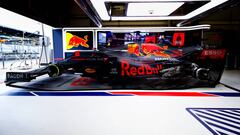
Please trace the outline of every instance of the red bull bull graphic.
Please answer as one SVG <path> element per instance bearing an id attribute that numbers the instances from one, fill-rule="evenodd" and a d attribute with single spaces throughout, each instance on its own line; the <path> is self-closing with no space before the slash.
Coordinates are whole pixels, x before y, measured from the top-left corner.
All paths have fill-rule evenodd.
<path id="1" fill-rule="evenodd" d="M 89 45 L 87 43 L 88 39 L 88 35 L 86 35 L 85 34 L 84 39 L 80 37 L 74 35 L 74 36 L 71 37 L 69 43 L 67 47 L 70 47 L 66 49 L 71 49 L 72 47 L 76 47 L 80 45 L 84 47 L 89 48 Z"/>
<path id="2" fill-rule="evenodd" d="M 66 50 L 92 50 L 93 48 L 93 32 L 91 31 L 76 31 L 72 32 L 68 31 L 66 33 Z"/>
<path id="3" fill-rule="evenodd" d="M 168 46 L 165 46 L 161 47 L 155 44 L 149 43 L 142 43 L 141 45 L 134 43 L 133 44 L 129 44 L 128 47 L 128 53 L 131 54 L 135 54 L 137 56 L 159 56 L 167 58 L 171 58 L 169 57 L 171 56 L 164 52 L 167 50 L 168 50 Z M 141 51 L 139 50 L 139 46 L 141 46 Z"/>
<path id="4" fill-rule="evenodd" d="M 168 46 L 165 46 L 161 47 L 155 44 L 154 44 L 145 43 L 140 46 L 142 46 L 142 50 L 146 55 L 153 56 L 151 55 L 155 56 L 159 56 L 163 57 L 170 58 L 170 55 L 166 54 L 164 51 L 168 49 Z"/>

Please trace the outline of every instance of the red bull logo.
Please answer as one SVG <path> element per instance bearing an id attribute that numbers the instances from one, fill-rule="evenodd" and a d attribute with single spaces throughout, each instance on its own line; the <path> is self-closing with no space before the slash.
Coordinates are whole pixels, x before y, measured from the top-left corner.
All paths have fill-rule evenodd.
<path id="1" fill-rule="evenodd" d="M 159 70 L 160 72 L 163 68 L 161 64 L 157 64 L 156 67 L 152 67 L 146 64 L 142 64 L 142 65 L 138 67 L 134 66 L 131 66 L 128 61 L 124 60 L 122 60 L 121 63 L 121 76 L 132 76 L 147 75 L 155 75 L 159 74 Z"/>
<path id="2" fill-rule="evenodd" d="M 158 56 L 168 58 L 170 58 L 170 55 L 167 54 L 163 51 L 168 50 L 168 46 L 165 46 L 161 47 L 155 44 L 147 43 L 145 43 L 141 44 L 141 46 L 142 54 L 139 50 L 139 44 L 133 43 L 135 44 L 128 44 L 128 53 L 131 54 L 135 54 L 137 56 Z"/>
<path id="3" fill-rule="evenodd" d="M 67 46 L 67 50 L 70 50 L 74 47 L 83 46 L 81 47 L 89 48 L 89 45 L 87 44 L 88 40 L 88 35 L 85 35 L 84 38 L 79 37 L 75 35 L 73 35 L 70 33 L 66 33 Z"/>
<path id="4" fill-rule="evenodd" d="M 161 47 L 155 44 L 144 43 L 143 45 L 142 43 L 142 49 L 143 53 L 147 55 L 148 56 L 158 56 L 168 58 L 170 58 L 170 55 L 166 54 L 164 51 L 168 49 L 168 46 L 165 46 Z"/>

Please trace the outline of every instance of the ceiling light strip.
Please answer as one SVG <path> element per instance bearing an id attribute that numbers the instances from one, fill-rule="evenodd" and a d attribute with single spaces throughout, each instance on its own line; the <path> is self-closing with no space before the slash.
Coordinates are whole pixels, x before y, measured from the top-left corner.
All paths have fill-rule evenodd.
<path id="1" fill-rule="evenodd" d="M 206 11 L 223 3 L 229 0 L 211 0 L 210 2 L 203 6 L 197 9 L 186 15 L 182 16 L 174 16 L 156 17 L 112 17 L 111 19 L 114 20 L 120 20 L 124 21 L 131 20 L 182 20 L 189 19 Z M 102 20 L 110 20 L 110 17 L 105 6 L 105 2 L 146 2 L 146 0 L 91 0 L 92 4 L 98 13 Z M 147 2 L 182 2 L 199 1 L 207 1 L 205 0 L 152 0 Z"/>
<path id="2" fill-rule="evenodd" d="M 127 10 L 127 16 L 142 16 L 146 17 L 151 16 L 167 16 L 173 12 L 185 3 L 183 2 L 170 2 L 172 3 L 166 2 L 155 2 L 153 3 L 128 3 Z"/>

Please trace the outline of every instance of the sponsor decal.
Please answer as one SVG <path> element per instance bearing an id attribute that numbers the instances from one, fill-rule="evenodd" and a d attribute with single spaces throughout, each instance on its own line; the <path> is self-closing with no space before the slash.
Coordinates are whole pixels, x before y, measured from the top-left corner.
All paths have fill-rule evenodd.
<path id="1" fill-rule="evenodd" d="M 175 58 L 165 58 L 159 57 L 155 57 L 154 60 L 157 61 L 180 61 Z"/>
<path id="2" fill-rule="evenodd" d="M 126 60 L 122 60 L 121 63 L 121 76 L 133 76 L 146 75 L 150 75 L 159 74 L 159 71 L 163 70 L 162 69 L 162 65 L 160 64 L 156 64 L 156 67 L 151 67 L 150 65 L 146 64 L 141 64 L 141 66 L 134 66 L 130 65 L 128 61 Z"/>
<path id="3" fill-rule="evenodd" d="M 8 80 L 9 79 L 24 79 L 28 78 L 28 75 L 24 73 L 8 73 L 6 75 Z"/>
<path id="4" fill-rule="evenodd" d="M 200 58 L 202 59 L 206 58 L 215 59 L 224 59 L 224 58 L 226 54 L 226 49 L 206 49 L 204 50 L 203 50 L 201 55 Z"/>
<path id="5" fill-rule="evenodd" d="M 86 68 L 85 71 L 87 73 L 91 73 L 89 74 L 96 73 L 96 69 L 90 68 Z"/>
<path id="6" fill-rule="evenodd" d="M 11 79 L 15 79 L 24 78 L 24 75 L 22 74 L 12 74 L 8 73 L 7 76 L 7 78 Z"/>
<path id="7" fill-rule="evenodd" d="M 161 47 L 156 44 L 149 43 L 145 43 L 141 44 L 140 49 L 141 47 L 142 52 L 139 51 L 139 44 L 133 43 L 135 44 L 130 43 L 132 44 L 128 44 L 128 53 L 131 54 L 135 54 L 137 56 L 157 56 L 169 58 L 171 56 L 169 55 L 163 51 L 168 50 L 168 46 L 165 46 Z"/>

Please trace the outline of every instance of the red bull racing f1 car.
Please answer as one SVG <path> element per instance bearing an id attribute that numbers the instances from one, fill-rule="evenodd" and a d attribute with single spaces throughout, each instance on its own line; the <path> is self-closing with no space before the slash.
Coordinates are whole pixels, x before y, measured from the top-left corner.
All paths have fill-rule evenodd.
<path id="1" fill-rule="evenodd" d="M 142 85 L 145 83 L 151 85 L 153 89 L 180 88 L 211 86 L 215 86 L 218 82 L 221 76 L 223 69 L 222 59 L 224 58 L 225 50 L 217 50 L 220 54 L 215 57 L 212 55 L 208 55 L 210 50 L 204 50 L 199 46 L 179 48 L 178 47 L 162 46 L 151 43 L 128 43 L 126 50 L 112 50 L 106 48 L 100 51 L 85 52 L 75 51 L 71 56 L 66 59 L 39 69 L 27 72 L 7 72 L 5 84 L 10 85 L 17 82 L 27 82 L 32 80 L 41 75 L 47 74 L 51 77 L 57 77 L 66 73 L 71 74 L 80 73 L 80 77 L 90 77 L 103 82 L 119 86 L 130 85 L 132 82 L 136 87 L 132 88 L 139 88 L 138 85 Z M 212 64 L 213 61 L 218 64 Z M 125 87 L 116 87 L 120 89 Z"/>

